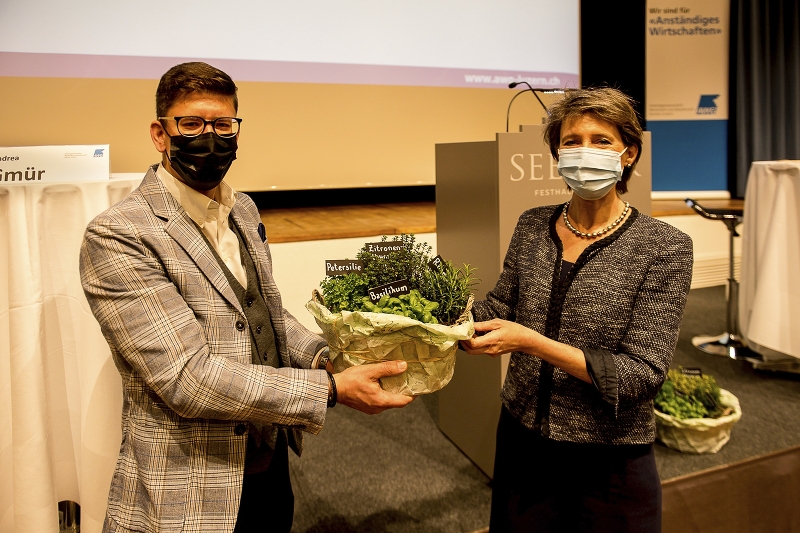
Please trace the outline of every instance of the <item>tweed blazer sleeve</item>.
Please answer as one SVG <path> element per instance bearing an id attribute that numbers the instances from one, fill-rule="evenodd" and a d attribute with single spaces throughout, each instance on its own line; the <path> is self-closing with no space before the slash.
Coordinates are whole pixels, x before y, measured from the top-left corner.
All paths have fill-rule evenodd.
<path id="1" fill-rule="evenodd" d="M 277 368 L 251 364 L 250 341 L 245 317 L 221 270 L 186 213 L 170 204 L 171 200 L 150 171 L 140 189 L 89 224 L 80 254 L 80 269 L 83 288 L 123 378 L 126 395 L 154 394 L 180 417 L 244 421 L 298 427 L 315 434 L 321 430 L 325 418 L 328 382 L 324 372 L 287 367 Z M 321 339 L 307 331 L 290 315 L 277 312 L 276 335 L 297 366 L 307 366 Z M 272 312 L 281 303 L 270 275 L 261 283 Z M 263 246 L 262 254 L 269 251 L 258 237 L 255 245 L 251 235 L 247 246 Z"/>
<path id="2" fill-rule="evenodd" d="M 666 377 L 678 339 L 679 331 L 691 279 L 693 260 L 692 242 L 688 235 L 675 231 L 660 242 L 652 261 L 638 289 L 628 324 L 616 350 L 583 348 L 590 367 L 595 366 L 596 385 L 606 401 L 618 409 L 652 400 L 661 388 Z M 609 379 L 616 382 L 616 387 L 611 383 L 603 383 Z M 605 369 L 596 368 L 601 364 Z"/>

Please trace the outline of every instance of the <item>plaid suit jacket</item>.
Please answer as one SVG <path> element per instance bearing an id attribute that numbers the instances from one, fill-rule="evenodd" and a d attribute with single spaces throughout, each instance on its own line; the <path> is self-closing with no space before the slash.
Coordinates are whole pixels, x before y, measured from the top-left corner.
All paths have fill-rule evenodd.
<path id="1" fill-rule="evenodd" d="M 239 507 L 247 439 L 247 422 L 286 426 L 298 456 L 302 448 L 299 430 L 318 434 L 325 419 L 328 383 L 325 371 L 308 369 L 313 357 L 326 341 L 305 329 L 284 309 L 272 276 L 270 250 L 258 235 L 259 212 L 250 198 L 240 193 L 232 213 L 257 268 L 261 291 L 271 312 L 282 368 L 251 365 L 251 345 L 246 317 L 223 272 L 192 220 L 155 175 L 155 166 L 149 170 L 139 188 L 88 224 L 80 255 L 80 274 L 86 297 L 108 343 L 123 382 L 122 443 L 111 485 L 104 531 L 169 532 L 232 532 Z"/>

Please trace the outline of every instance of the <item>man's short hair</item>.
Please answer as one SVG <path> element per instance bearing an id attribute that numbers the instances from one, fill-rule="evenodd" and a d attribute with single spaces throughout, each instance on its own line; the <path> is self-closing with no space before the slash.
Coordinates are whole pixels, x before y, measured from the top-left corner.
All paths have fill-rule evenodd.
<path id="1" fill-rule="evenodd" d="M 233 99 L 234 109 L 238 112 L 237 88 L 232 79 L 224 72 L 204 62 L 190 62 L 177 65 L 168 70 L 161 78 L 156 93 L 156 117 L 166 116 L 171 106 L 181 99 L 192 93 L 205 93 L 222 96 L 227 96 Z"/>

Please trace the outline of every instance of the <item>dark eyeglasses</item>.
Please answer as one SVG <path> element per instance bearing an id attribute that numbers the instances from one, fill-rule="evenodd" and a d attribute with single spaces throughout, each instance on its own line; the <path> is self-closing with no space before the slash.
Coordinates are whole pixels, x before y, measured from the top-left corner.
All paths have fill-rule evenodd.
<path id="1" fill-rule="evenodd" d="M 177 116 L 173 117 L 158 117 L 158 120 L 175 120 L 177 125 L 178 132 L 183 136 L 188 137 L 194 137 L 200 135 L 205 129 L 207 124 L 211 124 L 213 129 L 214 133 L 223 138 L 227 138 L 234 137 L 239 131 L 242 119 L 233 117 L 222 117 L 212 120 L 206 120 L 201 117 L 195 116 Z"/>

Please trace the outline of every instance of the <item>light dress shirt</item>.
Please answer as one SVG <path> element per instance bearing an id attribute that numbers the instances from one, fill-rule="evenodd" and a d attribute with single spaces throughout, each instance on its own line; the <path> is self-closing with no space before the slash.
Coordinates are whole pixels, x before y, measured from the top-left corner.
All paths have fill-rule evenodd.
<path id="1" fill-rule="evenodd" d="M 236 201 L 237 192 L 223 181 L 216 191 L 216 198 L 212 199 L 200 192 L 193 189 L 173 176 L 160 164 L 157 170 L 156 175 L 171 194 L 185 210 L 189 216 L 199 227 L 221 259 L 243 288 L 247 289 L 247 278 L 241 257 L 239 240 L 229 226 L 229 215 Z"/>
<path id="2" fill-rule="evenodd" d="M 156 174 L 171 194 L 186 211 L 189 216 L 200 228 L 230 271 L 245 289 L 247 288 L 247 277 L 242 263 L 238 239 L 229 226 L 229 214 L 236 201 L 237 192 L 223 181 L 217 190 L 216 201 L 193 189 L 173 176 L 160 164 L 157 170 Z M 311 369 L 318 368 L 320 356 L 329 349 L 325 347 L 319 350 L 312 360 Z"/>

